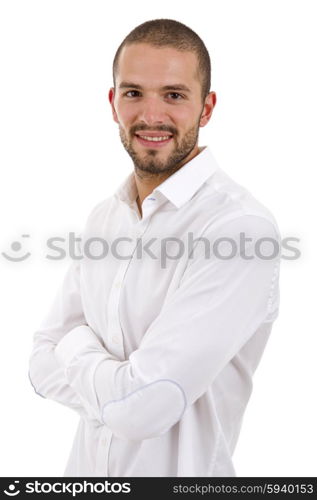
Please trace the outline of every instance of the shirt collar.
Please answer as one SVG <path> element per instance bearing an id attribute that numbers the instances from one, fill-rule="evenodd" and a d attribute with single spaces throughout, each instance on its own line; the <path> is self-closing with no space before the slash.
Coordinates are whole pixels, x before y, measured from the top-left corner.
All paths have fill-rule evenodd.
<path id="1" fill-rule="evenodd" d="M 175 206 L 179 208 L 194 196 L 194 195 L 206 180 L 215 172 L 218 167 L 216 162 L 208 146 L 203 146 L 198 154 L 153 190 L 153 193 L 159 192 Z M 135 201 L 138 194 L 133 171 L 119 187 L 115 193 L 119 199 L 130 205 Z"/>

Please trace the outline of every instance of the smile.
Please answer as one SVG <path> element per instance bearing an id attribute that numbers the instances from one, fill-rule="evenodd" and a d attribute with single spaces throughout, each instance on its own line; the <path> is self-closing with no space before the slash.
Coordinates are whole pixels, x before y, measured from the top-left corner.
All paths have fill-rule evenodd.
<path id="1" fill-rule="evenodd" d="M 171 141 L 173 136 L 169 135 L 155 136 L 140 135 L 136 134 L 136 138 L 138 139 L 138 142 L 144 146 L 158 147 L 163 146 L 167 144 Z"/>

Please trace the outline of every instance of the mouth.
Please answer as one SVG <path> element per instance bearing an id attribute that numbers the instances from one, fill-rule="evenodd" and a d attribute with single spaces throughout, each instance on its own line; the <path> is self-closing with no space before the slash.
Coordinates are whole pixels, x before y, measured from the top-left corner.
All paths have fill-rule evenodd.
<path id="1" fill-rule="evenodd" d="M 173 135 L 169 133 L 164 132 L 152 134 L 147 135 L 146 133 L 143 134 L 139 132 L 135 134 L 136 138 L 141 145 L 146 147 L 149 148 L 158 148 L 166 145 L 172 141 Z"/>

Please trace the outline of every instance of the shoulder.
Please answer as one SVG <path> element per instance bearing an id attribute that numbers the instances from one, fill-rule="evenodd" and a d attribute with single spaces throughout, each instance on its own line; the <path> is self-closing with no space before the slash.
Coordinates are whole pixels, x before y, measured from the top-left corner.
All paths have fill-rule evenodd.
<path id="1" fill-rule="evenodd" d="M 109 219 L 109 215 L 117 203 L 116 199 L 114 195 L 111 195 L 106 198 L 101 200 L 94 205 L 88 214 L 84 227 L 84 231 L 89 233 L 94 232 L 99 233 L 104 228 L 105 222 Z"/>
<path id="2" fill-rule="evenodd" d="M 226 230 L 230 235 L 243 231 L 247 232 L 258 237 L 264 236 L 273 237 L 280 239 L 280 232 L 278 223 L 272 212 L 260 200 L 256 199 L 248 189 L 235 181 L 227 174 L 222 169 L 218 168 L 214 175 L 209 178 L 205 184 L 202 199 L 205 213 L 210 215 L 209 223 L 206 224 L 204 232 L 211 233 L 221 233 Z"/>
<path id="3" fill-rule="evenodd" d="M 88 214 L 87 218 L 87 222 L 91 222 L 94 220 L 104 216 L 109 210 L 113 204 L 115 200 L 114 199 L 114 195 L 111 195 L 99 201 L 94 205 Z"/>

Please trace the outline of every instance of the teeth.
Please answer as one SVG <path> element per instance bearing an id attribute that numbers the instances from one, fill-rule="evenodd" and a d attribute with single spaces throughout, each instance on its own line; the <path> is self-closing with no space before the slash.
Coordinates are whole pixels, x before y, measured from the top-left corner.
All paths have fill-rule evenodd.
<path id="1" fill-rule="evenodd" d="M 140 135 L 141 138 L 146 140 L 151 141 L 157 142 L 169 139 L 170 137 L 171 136 L 154 137 L 144 136 Z"/>

